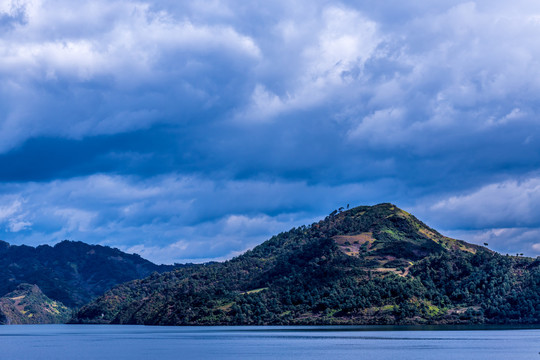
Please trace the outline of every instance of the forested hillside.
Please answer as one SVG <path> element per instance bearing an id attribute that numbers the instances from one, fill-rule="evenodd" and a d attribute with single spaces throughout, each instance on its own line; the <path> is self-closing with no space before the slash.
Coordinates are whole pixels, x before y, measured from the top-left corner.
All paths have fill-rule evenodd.
<path id="1" fill-rule="evenodd" d="M 227 262 L 197 265 L 130 282 L 116 287 L 81 309 L 72 321 L 81 323 L 156 324 L 168 325 L 267 324 L 406 324 L 477 323 L 540 323 L 540 260 L 501 255 L 485 248 L 443 236 L 411 215 L 391 204 L 381 204 L 374 206 L 364 206 L 345 211 L 335 211 L 322 221 L 277 235 L 250 251 Z"/>
<path id="2" fill-rule="evenodd" d="M 138 255 L 126 254 L 119 250 L 104 246 L 86 244 L 81 242 L 63 241 L 52 247 L 48 245 L 42 245 L 35 248 L 23 245 L 19 246 L 11 245 L 6 242 L 0 241 L 0 296 L 17 289 L 18 285 L 25 283 L 38 285 L 45 295 L 52 299 L 57 300 L 70 307 L 79 307 L 118 284 L 135 279 L 145 277 L 155 272 L 161 272 L 173 270 L 174 266 L 162 265 L 156 265 Z"/>

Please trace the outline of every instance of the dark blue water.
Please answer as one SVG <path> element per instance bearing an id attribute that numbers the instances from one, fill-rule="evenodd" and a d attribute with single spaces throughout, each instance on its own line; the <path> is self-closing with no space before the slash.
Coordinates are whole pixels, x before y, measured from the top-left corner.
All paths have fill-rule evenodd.
<path id="1" fill-rule="evenodd" d="M 448 330 L 434 330 L 430 328 L 362 327 L 171 327 L 64 325 L 26 325 L 22 326 L 0 326 L 0 359 L 131 359 L 279 359 L 309 360 L 314 359 L 356 360 L 367 359 L 371 360 L 386 359 L 392 360 L 449 359 L 501 360 L 526 359 L 540 360 L 540 329 Z"/>

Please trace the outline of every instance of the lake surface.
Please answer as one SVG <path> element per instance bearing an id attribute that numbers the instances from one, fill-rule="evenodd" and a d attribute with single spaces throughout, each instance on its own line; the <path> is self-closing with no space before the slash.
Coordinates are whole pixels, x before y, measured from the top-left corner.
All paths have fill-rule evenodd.
<path id="1" fill-rule="evenodd" d="M 540 360 L 540 329 L 460 328 L 410 327 L 329 326 L 297 327 L 165 327 L 94 325 L 21 325 L 17 326 L 0 326 L 0 359 L 55 359 L 93 359 L 160 359 L 283 359 L 306 360 L 316 359 L 355 360 L 367 359 L 372 360 L 387 359 L 396 360 L 447 359 L 504 360 L 529 359 Z"/>

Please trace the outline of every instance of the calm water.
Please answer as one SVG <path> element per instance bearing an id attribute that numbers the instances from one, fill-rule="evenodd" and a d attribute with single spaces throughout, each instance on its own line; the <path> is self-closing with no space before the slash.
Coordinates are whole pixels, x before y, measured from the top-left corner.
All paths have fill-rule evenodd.
<path id="1" fill-rule="evenodd" d="M 307 360 L 315 359 L 356 360 L 367 359 L 371 360 L 386 359 L 398 360 L 415 359 L 459 359 L 492 360 L 527 359 L 540 360 L 540 333 L 539 329 L 447 330 L 437 330 L 433 328 L 359 327 L 174 327 L 59 325 L 28 325 L 24 326 L 0 326 L 0 359 L 104 359 L 251 359 L 282 359 Z"/>

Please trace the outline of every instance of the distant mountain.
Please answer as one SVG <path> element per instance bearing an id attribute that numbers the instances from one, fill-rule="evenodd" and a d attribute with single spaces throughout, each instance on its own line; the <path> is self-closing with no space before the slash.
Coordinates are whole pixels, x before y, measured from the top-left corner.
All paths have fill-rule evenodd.
<path id="1" fill-rule="evenodd" d="M 64 323 L 68 321 L 72 315 L 70 310 L 60 302 L 52 300 L 43 294 L 37 285 L 21 284 L 14 291 L 0 298 L 0 324 L 45 324 Z"/>
<path id="2" fill-rule="evenodd" d="M 402 324 L 483 323 L 540 323 L 540 261 L 521 257 L 503 256 L 485 248 L 443 236 L 410 214 L 391 204 L 380 204 L 375 206 L 363 206 L 344 211 L 335 211 L 323 220 L 308 227 L 303 226 L 275 236 L 244 254 L 226 262 L 198 265 L 126 283 L 114 288 L 81 309 L 71 321 L 81 323 L 149 324 L 172 325 L 291 324 Z"/>
<path id="3" fill-rule="evenodd" d="M 15 290 L 20 284 L 25 283 L 38 285 L 45 295 L 50 298 L 61 302 L 69 307 L 79 307 L 118 284 L 135 279 L 146 277 L 154 272 L 161 272 L 173 270 L 174 266 L 164 265 L 157 265 L 136 255 L 127 254 L 117 249 L 98 245 L 91 245 L 81 242 L 63 241 L 52 247 L 48 245 L 42 245 L 35 248 L 23 245 L 15 246 L 0 240 L 0 296 Z"/>

